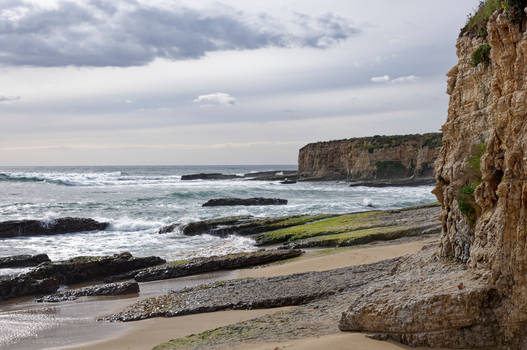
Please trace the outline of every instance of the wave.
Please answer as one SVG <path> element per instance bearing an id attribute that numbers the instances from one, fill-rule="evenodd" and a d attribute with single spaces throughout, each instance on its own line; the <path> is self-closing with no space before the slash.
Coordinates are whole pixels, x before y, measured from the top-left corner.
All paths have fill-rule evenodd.
<path id="1" fill-rule="evenodd" d="M 34 172 L 22 173 L 0 173 L 0 181 L 9 182 L 39 182 L 67 186 L 143 186 L 170 185 L 178 183 L 181 177 L 177 175 L 173 175 L 161 176 L 157 175 L 149 176 L 132 176 L 122 172 L 118 171 L 116 172 L 92 173 L 38 173 Z"/>
<path id="2" fill-rule="evenodd" d="M 56 180 L 33 176 L 19 176 L 1 173 L 0 174 L 0 181 L 5 182 L 38 182 L 51 183 L 61 185 L 70 186 L 71 184 L 61 180 Z"/>

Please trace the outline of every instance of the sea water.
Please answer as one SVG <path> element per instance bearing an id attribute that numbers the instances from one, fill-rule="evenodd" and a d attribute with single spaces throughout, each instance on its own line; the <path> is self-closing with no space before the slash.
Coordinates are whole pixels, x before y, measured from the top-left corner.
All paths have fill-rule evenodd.
<path id="1" fill-rule="evenodd" d="M 205 172 L 216 172 L 228 174 L 242 174 L 259 171 L 280 170 L 295 170 L 297 166 L 271 165 L 255 166 L 175 166 L 97 167 L 0 167 L 0 221 L 23 219 L 51 220 L 67 216 L 92 218 L 96 220 L 110 223 L 109 228 L 103 231 L 57 235 L 0 239 L 0 256 L 45 253 L 53 260 L 68 258 L 81 255 L 105 255 L 128 251 L 137 256 L 155 255 L 168 259 L 176 259 L 255 250 L 254 241 L 247 237 L 232 236 L 222 238 L 206 235 L 187 237 L 177 230 L 168 234 L 159 234 L 158 230 L 165 225 L 235 215 L 251 215 L 257 217 L 274 217 L 298 214 L 345 213 L 377 209 L 391 209 L 427 203 L 435 201 L 431 186 L 370 188 L 364 187 L 350 187 L 344 182 L 301 182 L 285 185 L 275 181 L 255 181 L 244 179 L 206 181 L 202 180 L 182 181 L 180 175 Z M 221 197 L 268 197 L 288 199 L 288 205 L 278 206 L 263 206 L 201 207 L 207 200 Z"/>

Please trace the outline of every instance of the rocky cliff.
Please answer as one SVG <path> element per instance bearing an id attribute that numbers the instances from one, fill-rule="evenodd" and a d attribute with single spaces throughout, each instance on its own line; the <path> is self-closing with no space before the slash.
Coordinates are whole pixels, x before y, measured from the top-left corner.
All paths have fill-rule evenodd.
<path id="1" fill-rule="evenodd" d="M 465 28 L 457 43 L 458 64 L 448 72 L 448 92 L 450 101 L 447 120 L 443 127 L 443 145 L 435 165 L 437 184 L 434 191 L 442 206 L 441 220 L 443 232 L 439 249 L 431 257 L 423 254 L 409 258 L 409 263 L 394 267 L 393 278 L 375 283 L 368 295 L 361 295 L 343 316 L 340 325 L 341 329 L 375 332 L 411 345 L 440 346 L 456 348 L 527 349 L 527 80 L 527 20 L 524 13 L 525 1 L 503 1 L 489 0 L 480 5 L 480 10 L 468 22 L 475 30 Z M 492 13 L 489 18 L 485 18 L 485 13 Z"/>
<path id="2" fill-rule="evenodd" d="M 438 155 L 441 144 L 441 133 L 431 133 L 422 135 L 377 136 L 324 142 L 311 143 L 300 149 L 298 161 L 299 175 L 304 178 L 332 180 L 353 180 L 392 179 L 413 177 L 433 177 L 433 164 Z"/>

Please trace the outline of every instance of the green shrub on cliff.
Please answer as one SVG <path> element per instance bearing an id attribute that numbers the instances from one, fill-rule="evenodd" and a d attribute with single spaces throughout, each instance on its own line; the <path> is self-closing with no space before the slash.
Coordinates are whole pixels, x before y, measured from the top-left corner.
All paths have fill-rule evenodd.
<path id="1" fill-rule="evenodd" d="M 486 66 L 490 64 L 490 52 L 491 48 L 489 44 L 482 44 L 473 52 L 472 57 L 472 62 L 474 67 L 478 66 L 480 63 L 484 63 Z"/>

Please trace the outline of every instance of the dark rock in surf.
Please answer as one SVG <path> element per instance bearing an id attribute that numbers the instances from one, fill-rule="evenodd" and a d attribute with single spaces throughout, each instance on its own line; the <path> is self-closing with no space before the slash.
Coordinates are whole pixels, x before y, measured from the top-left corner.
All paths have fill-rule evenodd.
<path id="1" fill-rule="evenodd" d="M 51 261 L 46 254 L 39 254 L 37 255 L 19 255 L 3 257 L 0 257 L 0 268 L 26 267 L 36 266 L 43 262 L 47 262 Z"/>
<path id="2" fill-rule="evenodd" d="M 202 205 L 203 207 L 216 206 L 249 206 L 272 205 L 285 205 L 289 202 L 286 199 L 272 198 L 254 197 L 256 198 L 248 198 L 244 199 L 238 198 L 224 198 L 212 199 Z"/>
<path id="3" fill-rule="evenodd" d="M 223 180 L 230 179 L 243 178 L 240 176 L 231 174 L 213 173 L 200 173 L 198 174 L 193 174 L 183 175 L 181 176 L 181 180 Z"/>
<path id="4" fill-rule="evenodd" d="M 81 297 L 90 296 L 115 296 L 120 295 L 135 294 L 139 293 L 139 285 L 135 282 L 122 282 L 120 283 L 116 283 L 104 284 L 71 290 L 62 291 L 57 293 L 38 298 L 35 300 L 38 302 L 56 302 L 76 300 Z"/>
<path id="5" fill-rule="evenodd" d="M 280 182 L 282 184 L 294 184 L 298 182 L 296 180 L 286 179 L 285 180 Z"/>
<path id="6" fill-rule="evenodd" d="M 278 181 L 290 179 L 288 180 L 294 180 L 298 178 L 298 174 L 297 171 L 290 171 L 278 170 L 276 171 L 267 171 L 250 173 L 244 174 L 244 178 L 251 180 L 260 181 Z"/>
<path id="7" fill-rule="evenodd" d="M 53 220 L 48 222 L 36 220 L 16 220 L 0 222 L 0 238 L 9 238 L 21 236 L 44 235 L 53 235 L 78 232 L 91 231 L 96 231 L 105 230 L 109 225 L 109 223 L 103 223 L 87 218 L 80 218 L 66 217 Z"/>
<path id="8" fill-rule="evenodd" d="M 141 271 L 134 277 L 138 282 L 142 282 L 167 279 L 214 271 L 235 269 L 265 264 L 277 261 L 300 256 L 304 252 L 301 250 L 268 250 L 249 253 L 240 253 L 221 256 L 214 256 L 173 262 Z"/>
<path id="9" fill-rule="evenodd" d="M 202 234 L 206 233 L 210 233 L 210 231 L 219 227 L 226 227 L 237 224 L 250 221 L 253 218 L 250 216 L 232 216 L 216 219 L 212 219 L 189 223 L 181 226 L 181 230 L 183 234 L 189 236 Z M 167 226 L 161 230 L 169 228 Z M 174 226 L 177 227 L 178 225 Z"/>

